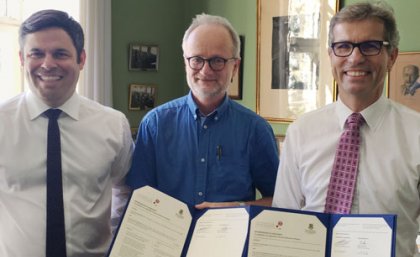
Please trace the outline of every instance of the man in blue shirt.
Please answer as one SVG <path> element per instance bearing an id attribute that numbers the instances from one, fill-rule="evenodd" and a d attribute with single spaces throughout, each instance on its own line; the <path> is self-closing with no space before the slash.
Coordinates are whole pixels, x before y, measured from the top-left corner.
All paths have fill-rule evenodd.
<path id="1" fill-rule="evenodd" d="M 190 94 L 160 106 L 151 111 L 145 116 L 140 125 L 131 169 L 127 178 L 127 184 L 134 189 L 146 185 L 154 187 L 174 197 L 198 208 L 236 206 L 245 204 L 271 205 L 274 186 L 279 160 L 277 147 L 272 129 L 264 119 L 227 97 L 227 89 L 238 69 L 240 62 L 240 43 L 238 35 L 230 23 L 222 17 L 203 14 L 197 15 L 185 33 L 182 43 L 187 81 L 190 88 Z M 262 194 L 262 198 L 256 200 L 256 188 Z"/>

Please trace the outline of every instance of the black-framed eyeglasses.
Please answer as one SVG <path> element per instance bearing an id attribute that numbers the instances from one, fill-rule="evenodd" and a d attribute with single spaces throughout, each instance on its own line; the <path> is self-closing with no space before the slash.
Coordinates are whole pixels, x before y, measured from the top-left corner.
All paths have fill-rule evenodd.
<path id="1" fill-rule="evenodd" d="M 331 44 L 331 47 L 335 55 L 339 57 L 347 57 L 351 55 L 355 47 L 357 47 L 363 56 L 372 56 L 379 55 L 383 46 L 389 46 L 390 44 L 389 42 L 385 41 L 380 41 L 373 40 L 369 41 L 366 41 L 358 43 L 346 42 L 335 42 Z"/>
<path id="2" fill-rule="evenodd" d="M 185 57 L 187 60 L 189 64 L 190 68 L 197 71 L 202 69 L 206 61 L 207 61 L 211 69 L 215 71 L 219 71 L 223 69 L 224 69 L 225 65 L 228 61 L 238 59 L 233 57 L 227 59 L 220 57 L 216 57 L 208 58 L 208 59 L 198 56 L 193 56 L 191 57 Z"/>

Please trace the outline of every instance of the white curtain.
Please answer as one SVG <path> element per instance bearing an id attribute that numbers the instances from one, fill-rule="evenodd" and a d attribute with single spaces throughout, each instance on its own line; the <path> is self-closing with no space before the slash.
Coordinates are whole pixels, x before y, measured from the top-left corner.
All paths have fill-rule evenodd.
<path id="1" fill-rule="evenodd" d="M 107 106 L 112 106 L 112 95 L 111 38 L 111 0 L 80 0 L 80 21 L 85 33 L 85 46 L 87 58 L 83 71 L 80 76 L 78 88 L 78 92 L 82 95 Z"/>

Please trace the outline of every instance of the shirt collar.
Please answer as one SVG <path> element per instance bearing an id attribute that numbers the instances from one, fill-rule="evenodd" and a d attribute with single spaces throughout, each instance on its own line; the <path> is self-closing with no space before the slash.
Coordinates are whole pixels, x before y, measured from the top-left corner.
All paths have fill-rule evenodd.
<path id="1" fill-rule="evenodd" d="M 192 96 L 192 92 L 190 91 L 187 97 L 187 104 L 189 108 L 191 113 L 197 121 L 198 117 L 199 110 L 197 105 L 194 100 Z M 218 116 L 222 115 L 226 110 L 228 106 L 229 98 L 226 93 L 224 99 L 222 102 L 212 113 L 212 114 L 216 114 Z"/>
<path id="2" fill-rule="evenodd" d="M 360 112 L 364 118 L 366 123 L 369 128 L 373 129 L 377 128 L 377 127 L 387 108 L 387 99 L 382 95 L 378 100 Z M 338 98 L 337 103 L 337 112 L 340 126 L 343 130 L 346 118 L 354 112 L 346 106 L 341 100 L 342 99 Z"/>
<path id="3" fill-rule="evenodd" d="M 389 101 L 383 94 L 378 100 L 369 106 L 361 112 L 364 117 L 367 124 L 372 130 L 374 130 L 379 127 L 379 125 L 385 114 L 390 106 L 388 105 Z"/>
<path id="4" fill-rule="evenodd" d="M 46 104 L 38 97 L 32 92 L 28 90 L 25 94 L 29 115 L 31 120 L 35 119 L 41 115 L 47 110 L 52 108 Z M 65 103 L 57 108 L 61 110 L 73 119 L 78 120 L 79 118 L 80 100 L 80 96 L 75 92 Z"/>

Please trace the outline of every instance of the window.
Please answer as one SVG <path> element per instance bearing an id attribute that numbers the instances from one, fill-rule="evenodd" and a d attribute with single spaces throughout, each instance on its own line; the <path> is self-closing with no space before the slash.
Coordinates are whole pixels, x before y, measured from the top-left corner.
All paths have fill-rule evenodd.
<path id="1" fill-rule="evenodd" d="M 47 9 L 56 9 L 68 12 L 74 19 L 79 20 L 79 1 L 57 0 L 39 0 L 35 1 L 31 0 L 0 0 L 0 39 L 0 69 L 0 102 L 10 98 L 24 91 L 28 87 L 24 85 L 24 79 L 18 55 L 19 51 L 18 38 L 18 30 L 22 21 L 38 10 Z"/>

